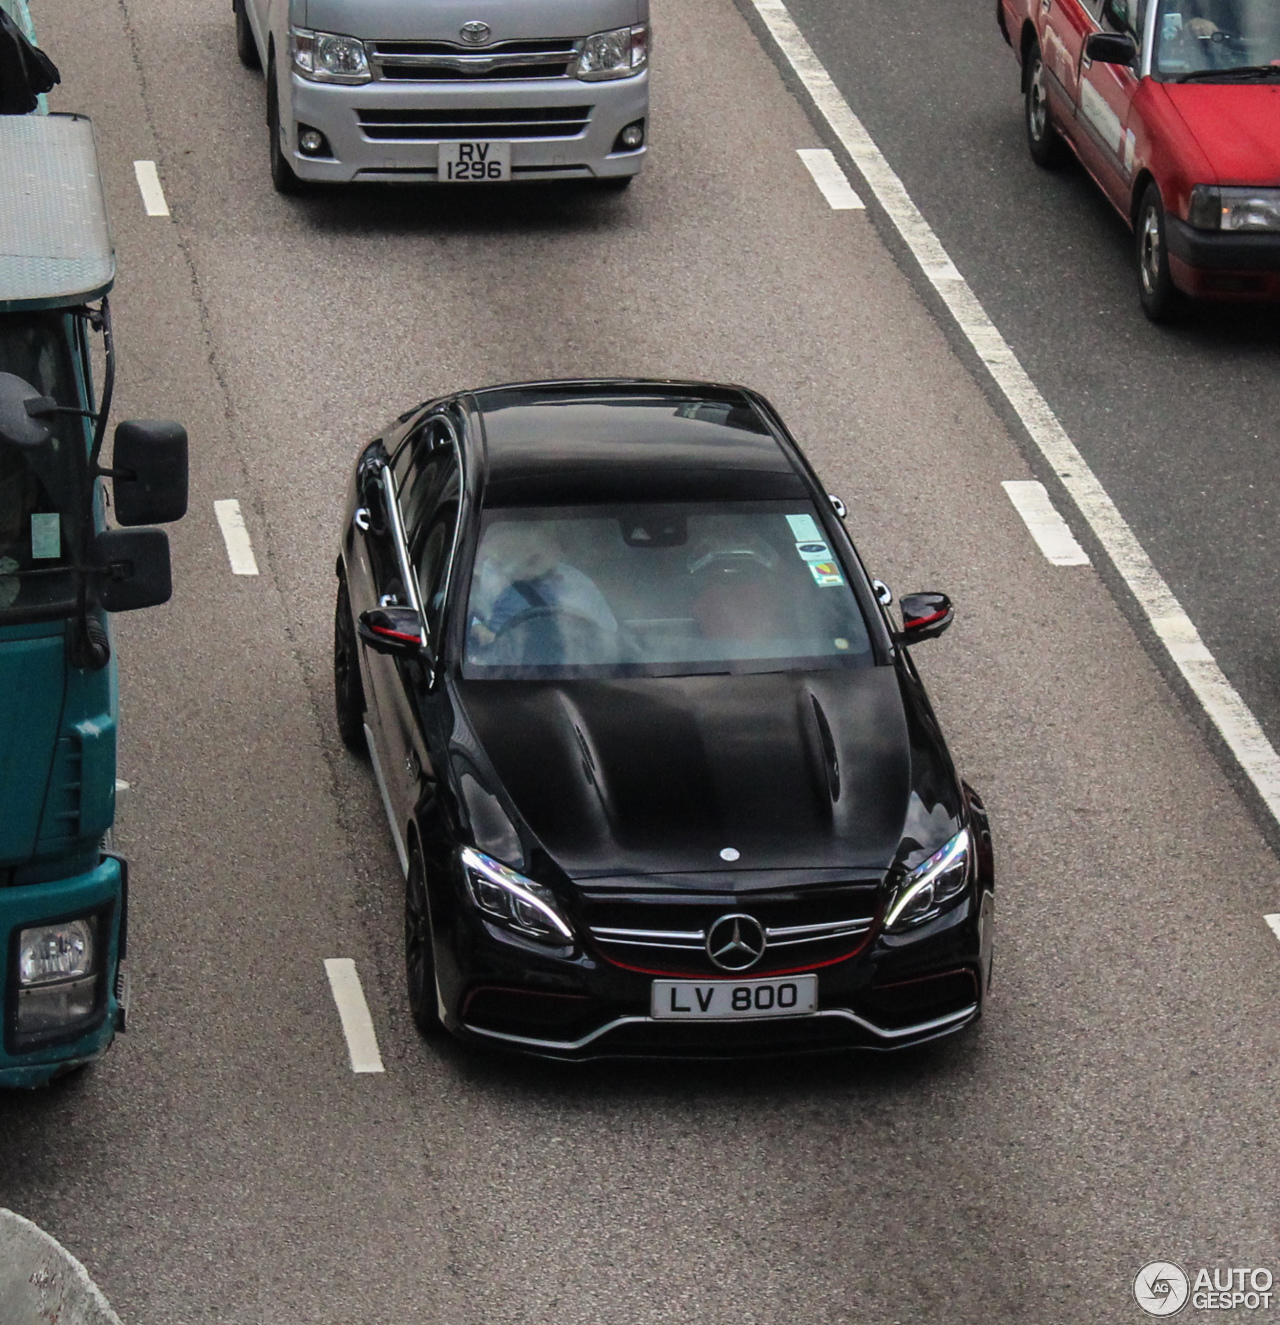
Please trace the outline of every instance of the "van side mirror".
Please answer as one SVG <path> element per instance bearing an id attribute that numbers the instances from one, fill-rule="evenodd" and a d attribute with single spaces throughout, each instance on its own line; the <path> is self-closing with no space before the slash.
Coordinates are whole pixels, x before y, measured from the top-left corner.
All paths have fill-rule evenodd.
<path id="1" fill-rule="evenodd" d="M 1084 50 L 1085 58 L 1096 63 L 1126 66 L 1132 65 L 1137 56 L 1137 49 L 1133 38 L 1129 34 L 1094 33 L 1087 38 Z"/>
<path id="2" fill-rule="evenodd" d="M 92 546 L 92 561 L 99 570 L 98 599 L 108 612 L 130 611 L 162 604 L 171 598 L 172 588 L 168 535 L 162 530 L 152 529 L 128 530 L 112 529 L 96 533 Z"/>
<path id="3" fill-rule="evenodd" d="M 911 645 L 938 637 L 951 625 L 954 618 L 954 611 L 948 595 L 934 592 L 923 592 L 903 596 L 900 603 L 903 619 L 903 630 L 894 634 L 894 643 L 902 645 Z"/>
<path id="4" fill-rule="evenodd" d="M 404 660 L 420 660 L 432 663 L 431 651 L 422 644 L 422 618 L 415 609 L 403 607 L 383 607 L 362 612 L 358 620 L 357 633 L 362 643 L 372 651 Z"/>
<path id="5" fill-rule="evenodd" d="M 186 513 L 188 501 L 188 434 L 181 424 L 169 421 L 129 420 L 119 424 L 115 430 L 112 467 L 114 519 L 119 525 L 129 527 L 169 522 L 179 519 Z"/>

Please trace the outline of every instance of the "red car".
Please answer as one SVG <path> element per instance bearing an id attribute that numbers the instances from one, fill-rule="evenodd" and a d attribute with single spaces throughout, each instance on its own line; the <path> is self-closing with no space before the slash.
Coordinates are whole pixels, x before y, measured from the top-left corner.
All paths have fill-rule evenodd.
<path id="1" fill-rule="evenodd" d="M 1280 0 L 996 0 L 999 26 L 1021 61 L 1027 137 L 1032 158 L 1042 167 L 1054 167 L 1070 148 L 1135 231 L 1141 304 L 1149 317 L 1160 322 L 1173 314 L 1184 296 L 1235 299 L 1280 298 Z"/>

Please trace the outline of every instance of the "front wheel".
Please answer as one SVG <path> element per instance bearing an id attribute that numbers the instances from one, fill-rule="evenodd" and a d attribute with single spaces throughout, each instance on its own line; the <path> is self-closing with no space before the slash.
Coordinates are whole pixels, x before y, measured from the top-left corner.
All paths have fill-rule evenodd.
<path id="1" fill-rule="evenodd" d="M 259 54 L 245 8 L 246 0 L 235 0 L 234 5 L 235 31 L 237 54 L 242 64 L 247 68 L 256 70 L 261 67 Z"/>
<path id="2" fill-rule="evenodd" d="M 333 653 L 334 693 L 336 716 L 342 742 L 355 754 L 367 759 L 368 751 L 364 731 L 366 705 L 361 676 L 357 642 L 351 611 L 349 592 L 345 577 L 339 577 L 335 606 Z"/>
<path id="3" fill-rule="evenodd" d="M 428 1037 L 441 1033 L 444 1028 L 440 1018 L 436 985 L 434 946 L 424 868 L 420 852 L 415 845 L 411 850 L 405 897 L 405 957 L 408 998 L 412 1017 L 420 1033 Z"/>
<path id="4" fill-rule="evenodd" d="M 1136 239 L 1140 301 L 1144 312 L 1151 321 L 1158 323 L 1170 321 L 1181 311 L 1183 299 L 1173 282 L 1169 265 L 1164 208 L 1158 187 L 1153 181 L 1147 186 L 1137 214 Z"/>
<path id="5" fill-rule="evenodd" d="M 267 78 L 267 116 L 270 144 L 270 171 L 273 186 L 278 193 L 285 195 L 297 195 L 303 191 L 303 184 L 284 155 L 282 140 L 282 128 L 280 120 L 279 97 L 274 58 L 268 67 Z"/>
<path id="6" fill-rule="evenodd" d="M 1046 169 L 1052 169 L 1060 165 L 1065 157 L 1065 145 L 1051 118 L 1048 105 L 1044 67 L 1039 45 L 1034 43 L 1027 53 L 1024 107 L 1026 132 L 1030 154 L 1035 164 Z"/>

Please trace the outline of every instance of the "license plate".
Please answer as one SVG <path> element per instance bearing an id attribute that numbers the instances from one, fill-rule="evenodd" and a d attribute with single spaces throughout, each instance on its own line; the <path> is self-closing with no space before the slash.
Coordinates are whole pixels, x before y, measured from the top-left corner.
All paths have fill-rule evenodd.
<path id="1" fill-rule="evenodd" d="M 815 1012 L 817 1003 L 817 976 L 804 975 L 737 981 L 706 981 L 655 980 L 652 985 L 651 1014 L 654 1019 L 718 1020 L 796 1016 Z"/>
<path id="2" fill-rule="evenodd" d="M 441 143 L 438 158 L 439 180 L 447 182 L 473 182 L 508 181 L 511 177 L 511 144 L 507 142 L 460 142 Z"/>

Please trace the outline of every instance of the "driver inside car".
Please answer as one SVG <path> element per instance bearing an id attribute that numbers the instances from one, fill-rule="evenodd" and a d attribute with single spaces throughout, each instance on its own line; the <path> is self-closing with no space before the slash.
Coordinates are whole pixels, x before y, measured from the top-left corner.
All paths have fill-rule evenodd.
<path id="1" fill-rule="evenodd" d="M 488 653 L 503 634 L 536 622 L 574 621 L 610 636 L 616 636 L 619 623 L 596 582 L 568 560 L 556 532 L 541 522 L 519 521 L 490 525 L 482 541 L 471 604 L 470 639 L 473 647 Z"/>

